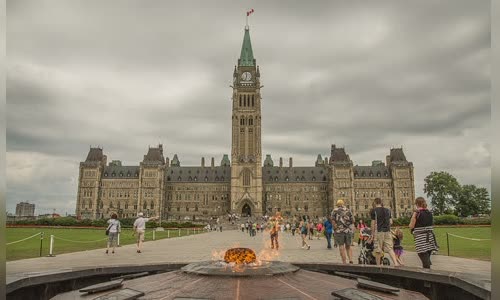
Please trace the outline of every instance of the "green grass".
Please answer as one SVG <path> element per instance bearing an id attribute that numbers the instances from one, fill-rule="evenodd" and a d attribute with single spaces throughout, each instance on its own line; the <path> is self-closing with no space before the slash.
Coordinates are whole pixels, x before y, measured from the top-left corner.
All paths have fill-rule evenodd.
<path id="1" fill-rule="evenodd" d="M 55 255 L 65 253 L 97 249 L 106 247 L 107 237 L 104 233 L 105 229 L 90 229 L 68 228 L 6 228 L 6 243 L 20 240 L 28 237 L 40 232 L 44 232 L 44 236 L 42 244 L 42 256 L 47 256 L 49 252 L 50 235 L 55 235 L 53 252 Z M 38 257 L 40 256 L 40 235 L 25 241 L 6 246 L 6 257 L 7 261 Z M 135 244 L 135 237 L 133 237 L 131 229 L 123 228 L 120 237 L 120 245 Z M 168 237 L 168 233 L 166 230 L 162 232 L 158 230 L 155 234 L 155 239 L 163 239 Z M 145 241 L 151 241 L 153 236 L 152 229 L 146 229 Z M 170 238 L 179 236 L 179 230 L 173 228 L 170 232 Z M 194 233 L 190 228 L 188 234 L 186 229 L 181 229 L 181 236 Z M 200 228 L 197 233 L 203 232 Z"/>
<path id="2" fill-rule="evenodd" d="M 491 241 L 475 241 L 449 236 L 449 255 L 452 256 L 491 261 Z M 440 248 L 438 252 L 439 255 L 448 255 L 447 239 L 446 232 L 456 235 L 469 238 L 482 239 L 491 239 L 491 227 L 435 227 L 434 230 L 439 247 Z M 415 251 L 415 248 L 413 236 L 407 228 L 403 228 L 404 237 L 403 240 L 403 246 L 405 250 Z"/>

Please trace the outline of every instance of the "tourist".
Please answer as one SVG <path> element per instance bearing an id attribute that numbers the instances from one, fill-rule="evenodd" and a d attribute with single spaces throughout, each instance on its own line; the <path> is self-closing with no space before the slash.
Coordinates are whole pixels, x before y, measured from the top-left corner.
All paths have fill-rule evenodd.
<path id="1" fill-rule="evenodd" d="M 384 252 L 389 254 L 395 266 L 399 266 L 396 256 L 393 249 L 393 243 L 392 236 L 390 231 L 392 222 L 391 211 L 387 208 L 383 206 L 383 201 L 379 198 L 375 198 L 374 203 L 373 203 L 375 207 L 370 211 L 371 219 L 371 227 L 372 235 L 369 241 L 374 241 L 374 250 L 373 252 L 376 259 L 376 264 L 380 266 Z"/>
<path id="2" fill-rule="evenodd" d="M 397 226 L 396 230 L 392 231 L 391 232 L 393 240 L 393 249 L 395 253 L 397 260 L 400 265 L 404 265 L 402 260 L 403 248 L 401 244 L 403 237 L 403 232 Z"/>
<path id="3" fill-rule="evenodd" d="M 325 223 L 324 221 L 325 234 L 327 242 L 327 249 L 332 249 L 331 243 L 331 239 L 333 230 L 333 225 L 332 220 L 330 216 L 327 216 Z"/>
<path id="4" fill-rule="evenodd" d="M 299 229 L 301 234 L 302 240 L 302 249 L 306 248 L 306 246 L 308 250 L 310 249 L 310 245 L 306 242 L 306 240 L 308 233 L 308 224 L 306 221 L 302 220 L 301 221 L 299 225 Z"/>
<path id="5" fill-rule="evenodd" d="M 286 232 L 289 232 L 291 227 L 290 223 L 288 222 L 287 222 L 286 226 L 285 230 L 286 228 Z"/>
<path id="6" fill-rule="evenodd" d="M 295 221 L 293 221 L 291 226 L 291 230 L 292 236 L 295 236 L 296 226 L 296 225 Z"/>
<path id="7" fill-rule="evenodd" d="M 338 246 L 341 257 L 344 264 L 347 263 L 347 258 L 351 265 L 352 263 L 352 253 L 351 240 L 352 236 L 351 231 L 351 224 L 355 223 L 354 217 L 349 209 L 344 206 L 344 201 L 341 199 L 339 199 L 336 204 L 337 208 L 332 212 L 332 217 L 335 235 L 334 237 L 335 241 Z"/>
<path id="8" fill-rule="evenodd" d="M 252 233 L 252 236 L 256 236 L 256 228 L 257 224 L 255 221 L 252 225 L 252 231 L 251 229 Z"/>
<path id="9" fill-rule="evenodd" d="M 433 215 L 427 208 L 426 200 L 422 197 L 418 197 L 415 201 L 417 210 L 412 215 L 409 227 L 414 236 L 415 244 L 415 249 L 422 263 L 423 268 L 430 269 L 431 264 L 431 255 L 433 251 L 439 250 L 433 229 Z"/>
<path id="10" fill-rule="evenodd" d="M 260 231 L 261 227 L 260 223 L 257 223 L 256 229 L 258 233 Z"/>
<path id="11" fill-rule="evenodd" d="M 245 229 L 245 225 L 243 222 L 240 227 L 241 227 L 241 230 L 243 234 Z"/>
<path id="12" fill-rule="evenodd" d="M 364 228 L 366 228 L 366 224 L 365 226 L 363 219 L 360 219 L 359 224 L 358 222 L 357 228 L 359 233 L 358 242 L 358 246 L 360 245 L 361 239 L 361 230 Z"/>
<path id="13" fill-rule="evenodd" d="M 137 234 L 137 240 L 136 244 L 137 248 L 137 253 L 141 253 L 142 245 L 144 241 L 144 237 L 146 226 L 146 222 L 150 221 L 151 220 L 155 220 L 159 217 L 144 218 L 142 212 L 138 212 L 138 217 L 135 221 L 133 225 L 133 235 Z"/>
<path id="14" fill-rule="evenodd" d="M 316 234 L 318 241 L 320 238 L 321 233 L 323 233 L 323 223 L 319 222 L 318 222 L 316 226 L 316 231 L 317 229 Z"/>
<path id="15" fill-rule="evenodd" d="M 264 231 L 265 225 L 264 223 L 261 223 L 261 233 L 265 232 Z"/>
<path id="16" fill-rule="evenodd" d="M 279 250 L 279 246 L 278 237 L 279 232 L 282 227 L 283 218 L 281 217 L 281 213 L 276 211 L 276 215 L 270 220 L 270 227 L 271 249 L 274 249 L 276 246 L 276 250 Z"/>
<path id="17" fill-rule="evenodd" d="M 314 224 L 311 219 L 310 221 L 309 219 L 308 226 L 308 238 L 309 240 L 313 240 L 313 237 L 312 239 L 314 232 Z"/>
<path id="18" fill-rule="evenodd" d="M 222 227 L 223 227 L 221 223 L 219 226 L 220 232 L 222 232 Z"/>
<path id="19" fill-rule="evenodd" d="M 115 248 L 117 245 L 118 239 L 118 235 L 121 231 L 121 225 L 119 220 L 117 220 L 117 214 L 113 213 L 111 217 L 107 222 L 109 224 L 107 228 L 108 233 L 108 237 L 107 248 L 105 253 L 108 254 L 110 246 L 111 244 L 112 246 L 112 254 L 116 253 L 115 252 Z"/>

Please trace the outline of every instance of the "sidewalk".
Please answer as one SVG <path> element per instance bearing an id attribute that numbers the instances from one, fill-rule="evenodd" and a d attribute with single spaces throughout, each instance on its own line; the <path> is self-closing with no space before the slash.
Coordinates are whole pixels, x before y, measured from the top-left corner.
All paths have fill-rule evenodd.
<path id="1" fill-rule="evenodd" d="M 155 241 L 145 242 L 141 255 L 135 252 L 135 245 L 128 245 L 117 248 L 116 254 L 104 254 L 105 249 L 100 249 L 57 255 L 57 248 L 55 251 L 56 257 L 43 257 L 14 261 L 6 263 L 7 283 L 14 281 L 18 278 L 26 276 L 60 271 L 62 269 L 79 269 L 87 267 L 104 266 L 139 265 L 170 262 L 175 263 L 185 263 L 212 260 L 214 251 L 221 253 L 225 250 L 232 247 L 247 247 L 252 249 L 258 254 L 266 248 L 265 254 L 272 260 L 301 263 L 342 263 L 338 248 L 326 249 L 326 239 L 307 240 L 311 246 L 310 250 L 301 249 L 301 243 L 299 235 L 293 236 L 288 233 L 281 233 L 279 237 L 280 247 L 279 251 L 269 249 L 265 244 L 270 242 L 268 234 L 259 232 L 255 237 L 251 237 L 245 232 L 230 230 L 232 231 L 212 232 Z M 438 255 L 433 255 L 432 260 L 432 269 L 453 272 L 486 280 L 491 280 L 491 262 Z M 416 253 L 412 252 L 404 252 L 405 267 L 421 267 L 421 263 Z M 353 260 L 356 265 L 359 249 L 356 244 L 353 248 Z"/>

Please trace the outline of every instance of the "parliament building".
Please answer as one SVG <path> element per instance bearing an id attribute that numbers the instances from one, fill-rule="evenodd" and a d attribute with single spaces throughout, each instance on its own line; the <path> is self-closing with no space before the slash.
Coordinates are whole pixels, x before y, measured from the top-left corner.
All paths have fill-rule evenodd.
<path id="1" fill-rule="evenodd" d="M 248 25 L 245 29 L 241 54 L 233 73 L 231 160 L 226 153 L 216 165 L 214 158 L 208 164 L 203 157 L 199 166 L 182 166 L 177 154 L 170 159 L 163 154 L 163 145 L 149 148 L 142 161 L 137 166 L 125 166 L 118 160 L 108 161 L 101 147 L 91 147 L 84 162 L 80 162 L 76 210 L 78 218 L 96 219 L 107 218 L 114 212 L 121 218 L 132 218 L 142 211 L 148 216 L 161 216 L 162 220 L 203 220 L 232 213 L 244 216 L 256 216 L 269 215 L 279 211 L 285 216 L 326 216 L 333 208 L 338 199 L 343 199 L 355 216 L 366 217 L 369 213 L 373 199 L 380 196 L 386 206 L 391 208 L 394 217 L 411 214 L 415 196 L 413 164 L 406 159 L 402 148 L 391 148 L 384 161 L 375 159 L 370 166 L 354 165 L 345 149 L 332 144 L 330 156 L 323 158 L 319 154 L 313 166 L 294 166 L 292 157 L 285 166 L 282 157 L 275 163 L 269 154 L 263 160 L 261 138 L 261 90 L 260 71 L 253 54 Z"/>

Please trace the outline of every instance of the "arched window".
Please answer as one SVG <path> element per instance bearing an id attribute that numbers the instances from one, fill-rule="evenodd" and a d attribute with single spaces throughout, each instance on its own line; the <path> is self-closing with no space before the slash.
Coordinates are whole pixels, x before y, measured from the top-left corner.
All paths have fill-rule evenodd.
<path id="1" fill-rule="evenodd" d="M 113 202 L 111 201 L 109 206 L 110 208 L 114 208 Z"/>
<path id="2" fill-rule="evenodd" d="M 316 181 L 316 179 L 313 175 L 312 180 L 312 181 Z"/>
<path id="3" fill-rule="evenodd" d="M 193 179 L 190 175 L 188 179 L 190 181 L 192 181 Z"/>
<path id="4" fill-rule="evenodd" d="M 274 179 L 274 181 L 278 181 L 278 177 L 276 176 Z"/>
<path id="5" fill-rule="evenodd" d="M 151 201 L 150 205 L 150 209 L 154 209 L 155 206 L 153 201 Z"/>
<path id="6" fill-rule="evenodd" d="M 181 181 L 182 179 L 180 175 L 178 178 L 178 181 Z"/>
<path id="7" fill-rule="evenodd" d="M 206 176 L 205 175 L 204 181 L 207 182 L 208 181 L 208 177 Z"/>
<path id="8" fill-rule="evenodd" d="M 287 175 L 285 178 L 285 181 L 289 181 L 289 177 Z"/>
<path id="9" fill-rule="evenodd" d="M 249 118 L 248 123 L 248 125 L 252 126 L 253 124 L 253 118 Z"/>
<path id="10" fill-rule="evenodd" d="M 197 176 L 195 176 L 194 179 L 194 181 L 197 181 Z"/>
<path id="11" fill-rule="evenodd" d="M 147 209 L 147 203 L 146 200 L 143 204 L 143 209 Z"/>
<path id="12" fill-rule="evenodd" d="M 239 98 L 239 106 L 242 107 L 242 96 L 240 93 Z"/>
<path id="13" fill-rule="evenodd" d="M 250 181 L 251 173 L 249 169 L 245 169 L 243 172 L 243 186 L 250 186 Z"/>

